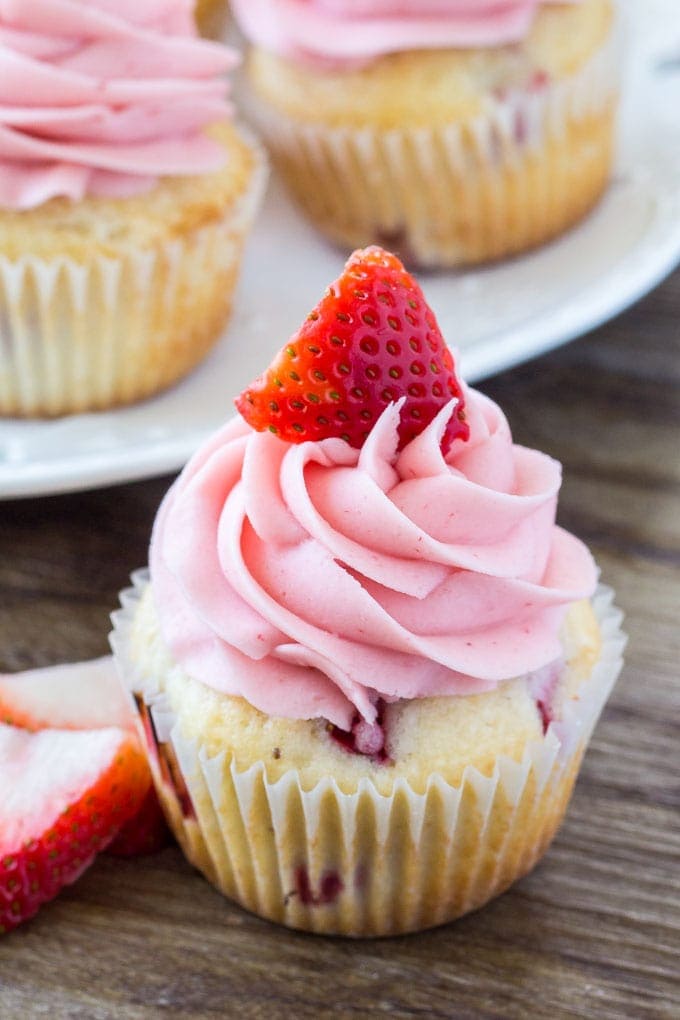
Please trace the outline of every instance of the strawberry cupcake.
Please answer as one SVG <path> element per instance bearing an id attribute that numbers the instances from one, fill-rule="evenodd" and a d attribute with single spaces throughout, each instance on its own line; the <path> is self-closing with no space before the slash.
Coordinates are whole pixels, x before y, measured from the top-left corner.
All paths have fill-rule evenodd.
<path id="1" fill-rule="evenodd" d="M 263 159 L 256 145 L 232 123 L 226 74 L 237 61 L 234 52 L 197 37 L 191 0 L 160 0 L 139 4 L 101 0 L 39 0 L 4 4 L 0 11 L 0 284 L 0 415 L 50 416 L 101 409 L 143 398 L 171 384 L 195 366 L 211 348 L 228 318 L 245 237 L 263 189 Z"/>
<path id="2" fill-rule="evenodd" d="M 113 646 L 122 676 L 135 694 L 154 779 L 171 825 L 188 857 L 225 894 L 260 915 L 299 929 L 356 936 L 374 936 L 413 931 L 446 922 L 480 906 L 531 869 L 549 845 L 565 811 L 589 736 L 619 670 L 624 641 L 609 592 L 597 587 L 597 569 L 585 546 L 554 524 L 561 466 L 537 451 L 514 445 L 506 418 L 492 401 L 463 385 L 423 294 L 395 257 L 375 248 L 353 254 L 345 270 L 267 371 L 236 402 L 242 416 L 231 421 L 196 453 L 167 496 L 155 521 L 149 573 L 139 574 L 114 619 Z"/>
<path id="3" fill-rule="evenodd" d="M 449 267 L 488 261 L 524 251 L 558 235 L 583 217 L 602 194 L 611 173 L 618 65 L 612 0 L 576 0 L 560 3 L 537 0 L 380 0 L 287 0 L 234 0 L 232 11 L 252 46 L 247 69 L 252 112 L 294 197 L 319 229 L 344 248 L 385 241 L 413 263 L 427 267 Z"/>
<path id="4" fill-rule="evenodd" d="M 167 843 L 167 831 L 154 790 L 146 757 L 135 732 L 134 712 L 127 692 L 123 692 L 110 656 L 103 659 L 0 676 L 0 936 L 28 920 L 86 871 L 101 850 L 123 857 L 156 851 Z"/>

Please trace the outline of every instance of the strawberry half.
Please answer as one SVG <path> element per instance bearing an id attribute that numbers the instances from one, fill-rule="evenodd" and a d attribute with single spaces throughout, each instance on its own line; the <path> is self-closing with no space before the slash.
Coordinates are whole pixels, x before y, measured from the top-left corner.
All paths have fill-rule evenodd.
<path id="1" fill-rule="evenodd" d="M 7 932 L 31 916 L 66 885 L 75 881 L 91 863 L 97 853 L 113 839 L 125 823 L 138 812 L 150 786 L 147 762 L 129 732 L 115 728 L 86 731 L 45 730 L 35 733 L 0 724 L 0 932 Z"/>
<path id="2" fill-rule="evenodd" d="M 0 722 L 34 731 L 49 729 L 87 730 L 114 727 L 130 730 L 130 739 L 136 741 L 135 716 L 132 699 L 124 691 L 111 655 L 100 659 L 9 674 L 0 674 Z M 109 849 L 116 856 L 129 856 L 154 852 L 169 843 L 169 831 L 148 773 L 148 792 L 137 815 L 130 819 Z"/>
<path id="3" fill-rule="evenodd" d="M 446 454 L 455 438 L 468 439 L 470 429 L 465 419 L 463 390 L 457 378 L 452 356 L 419 286 L 395 256 L 376 246 L 353 253 L 340 277 L 330 288 L 300 329 L 275 358 L 268 370 L 236 399 L 237 410 L 256 431 L 270 431 L 291 444 L 339 436 L 355 448 L 360 448 L 385 407 L 405 396 L 399 435 L 401 448 L 419 434 L 453 397 L 459 400 L 442 440 L 442 450 Z"/>
<path id="4" fill-rule="evenodd" d="M 167 846 L 171 840 L 170 833 L 154 787 L 151 785 L 137 813 L 123 827 L 107 849 L 108 854 L 119 857 L 131 857 L 155 853 Z"/>
<path id="5" fill-rule="evenodd" d="M 68 729 L 93 729 L 111 726 L 134 729 L 134 708 L 130 696 L 125 694 L 111 656 L 107 656 L 96 660 L 37 669 L 10 674 L 0 674 L 0 722 L 32 730 L 49 728 Z"/>

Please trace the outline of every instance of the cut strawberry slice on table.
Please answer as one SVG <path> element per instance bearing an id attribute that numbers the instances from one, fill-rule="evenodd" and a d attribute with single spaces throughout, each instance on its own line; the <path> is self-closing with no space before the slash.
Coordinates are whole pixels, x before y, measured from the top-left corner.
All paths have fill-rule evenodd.
<path id="1" fill-rule="evenodd" d="M 0 722 L 34 731 L 51 728 L 63 730 L 90 730 L 113 726 L 130 731 L 132 741 L 136 742 L 135 713 L 132 700 L 124 691 L 111 655 L 96 660 L 0 675 Z M 108 851 L 118 856 L 130 856 L 155 852 L 170 842 L 170 834 L 148 772 L 148 790 L 137 815 L 127 822 Z"/>
<path id="2" fill-rule="evenodd" d="M 27 729 L 36 730 L 47 728 L 70 729 L 94 729 L 111 726 L 134 729 L 134 710 L 132 701 L 124 692 L 111 655 L 96 660 L 37 669 L 11 674 L 0 674 L 0 721 Z"/>
<path id="3" fill-rule="evenodd" d="M 35 734 L 12 726 L 0 725 L 0 932 L 7 932 L 35 914 L 43 904 L 54 897 L 63 887 L 75 881 L 91 863 L 97 853 L 112 841 L 125 823 L 137 813 L 149 789 L 148 765 L 133 735 L 116 727 L 90 731 L 44 730 Z"/>
<path id="4" fill-rule="evenodd" d="M 119 857 L 132 857 L 158 852 L 170 842 L 170 833 L 154 787 L 152 784 L 138 811 L 123 827 L 107 849 L 107 853 Z"/>
<path id="5" fill-rule="evenodd" d="M 442 439 L 442 451 L 446 454 L 455 439 L 467 440 L 470 431 L 465 418 L 463 388 L 456 376 L 453 358 L 420 287 L 397 258 L 377 246 L 353 253 L 339 279 L 330 288 L 299 330 L 274 359 L 269 369 L 236 399 L 237 410 L 256 431 L 270 431 L 289 443 L 338 437 L 359 449 L 386 406 L 405 397 L 400 426 L 401 447 L 420 433 L 453 398 L 458 401 Z"/>

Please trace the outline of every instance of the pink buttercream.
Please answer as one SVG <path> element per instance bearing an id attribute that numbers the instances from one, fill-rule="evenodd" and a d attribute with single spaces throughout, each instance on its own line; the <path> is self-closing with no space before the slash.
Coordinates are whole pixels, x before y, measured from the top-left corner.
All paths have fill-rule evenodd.
<path id="1" fill-rule="evenodd" d="M 0 0 L 0 207 L 19 209 L 33 207 L 57 195 L 80 199 L 87 194 L 121 197 L 148 190 L 161 176 L 203 173 L 219 169 L 224 163 L 224 150 L 205 135 L 205 126 L 229 116 L 228 84 L 223 74 L 235 65 L 236 55 L 224 47 L 197 38 L 191 0 Z"/>
<path id="2" fill-rule="evenodd" d="M 239 418 L 232 420 L 195 455 L 165 499 L 155 526 L 151 549 L 152 588 L 162 633 L 176 660 L 193 676 L 223 693 L 241 696 L 268 715 L 298 718 L 323 717 L 348 730 L 356 711 L 373 724 L 376 701 L 471 693 L 489 690 L 504 680 L 541 669 L 562 654 L 558 633 L 568 603 L 592 595 L 597 577 L 593 560 L 584 545 L 554 524 L 561 473 L 559 464 L 542 453 L 513 445 L 509 425 L 497 405 L 470 389 L 465 400 L 472 438 L 455 442 L 445 461 L 438 446 L 453 406 L 449 405 L 418 438 L 396 454 L 400 405 L 387 407 L 360 452 L 336 438 L 290 446 L 268 433 L 255 433 Z"/>
<path id="3" fill-rule="evenodd" d="M 541 3 L 553 3 L 561 0 L 232 0 L 232 9 L 245 35 L 256 45 L 285 57 L 343 64 L 367 61 L 390 53 L 417 49 L 495 47 L 519 42 L 526 36 Z"/>

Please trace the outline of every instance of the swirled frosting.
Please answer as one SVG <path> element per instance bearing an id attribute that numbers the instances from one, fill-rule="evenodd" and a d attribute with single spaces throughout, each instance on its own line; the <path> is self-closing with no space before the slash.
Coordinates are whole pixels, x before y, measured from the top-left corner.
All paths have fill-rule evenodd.
<path id="1" fill-rule="evenodd" d="M 224 47 L 197 38 L 190 0 L 1 0 L 0 15 L 0 208 L 27 209 L 58 195 L 80 200 L 86 194 L 124 197 L 150 189 L 160 176 L 194 174 L 218 170 L 224 162 L 224 150 L 205 135 L 204 127 L 229 115 L 228 84 L 222 74 L 235 64 L 235 55 Z"/>
<path id="2" fill-rule="evenodd" d="M 337 63 L 363 62 L 390 53 L 417 49 L 494 47 L 518 42 L 526 36 L 541 3 L 552 3 L 560 0 L 232 0 L 232 9 L 244 33 L 256 45 L 285 57 Z"/>
<path id="3" fill-rule="evenodd" d="M 537 670 L 560 658 L 559 630 L 568 604 L 594 592 L 596 569 L 586 546 L 554 524 L 562 468 L 548 456 L 513 444 L 508 423 L 497 405 L 472 389 L 465 396 L 471 439 L 455 441 L 445 460 L 438 445 L 455 402 L 447 406 L 421 435 L 397 453 L 400 404 L 387 407 L 360 452 L 338 438 L 290 446 L 268 433 L 256 433 L 237 417 L 195 454 L 163 503 L 154 528 L 150 558 L 153 595 L 163 637 L 177 662 L 193 677 L 226 694 L 241 696 L 268 715 L 304 719 L 323 717 L 348 730 L 356 712 L 373 724 L 378 701 L 482 692 L 505 680 Z"/>

